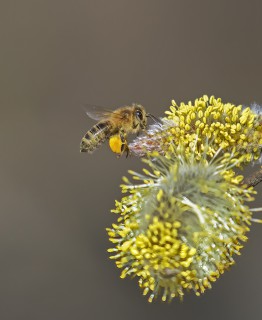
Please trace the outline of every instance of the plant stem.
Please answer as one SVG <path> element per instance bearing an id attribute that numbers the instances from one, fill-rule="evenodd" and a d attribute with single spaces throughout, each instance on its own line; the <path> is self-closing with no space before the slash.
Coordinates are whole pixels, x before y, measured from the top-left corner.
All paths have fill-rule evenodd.
<path id="1" fill-rule="evenodd" d="M 248 177 L 247 177 L 243 180 L 243 184 L 245 184 L 249 187 L 253 186 L 254 187 L 262 181 L 262 166 L 260 169 Z"/>

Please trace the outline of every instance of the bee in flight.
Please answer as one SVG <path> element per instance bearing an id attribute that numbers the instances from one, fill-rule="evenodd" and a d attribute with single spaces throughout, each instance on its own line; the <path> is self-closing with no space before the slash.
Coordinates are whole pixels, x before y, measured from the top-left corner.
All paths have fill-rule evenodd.
<path id="1" fill-rule="evenodd" d="M 86 133 L 82 139 L 80 146 L 80 152 L 87 152 L 91 153 L 96 150 L 99 146 L 107 140 L 109 140 L 109 145 L 112 151 L 118 154 L 120 157 L 125 151 L 128 157 L 129 150 L 126 138 L 129 133 L 137 134 L 145 129 L 147 125 L 147 117 L 155 118 L 151 115 L 146 113 L 145 108 L 138 104 L 133 104 L 130 106 L 124 106 L 113 111 L 101 110 L 94 108 L 86 111 L 87 115 L 98 122 Z"/>

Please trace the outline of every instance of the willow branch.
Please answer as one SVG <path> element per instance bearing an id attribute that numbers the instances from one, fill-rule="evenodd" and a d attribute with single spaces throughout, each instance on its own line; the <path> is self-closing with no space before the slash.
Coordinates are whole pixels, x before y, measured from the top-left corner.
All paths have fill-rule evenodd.
<path id="1" fill-rule="evenodd" d="M 247 177 L 244 179 L 243 184 L 245 184 L 249 187 L 253 186 L 254 187 L 262 181 L 262 168 L 260 168 L 260 169 L 248 177 Z"/>

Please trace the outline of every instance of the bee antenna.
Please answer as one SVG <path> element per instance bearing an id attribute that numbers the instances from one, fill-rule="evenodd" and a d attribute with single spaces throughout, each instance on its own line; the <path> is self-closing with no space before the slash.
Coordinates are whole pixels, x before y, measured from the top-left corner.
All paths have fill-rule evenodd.
<path id="1" fill-rule="evenodd" d="M 147 114 L 146 115 L 146 116 L 153 120 L 155 123 L 160 125 L 162 123 L 160 119 L 156 117 L 149 113 Z"/>

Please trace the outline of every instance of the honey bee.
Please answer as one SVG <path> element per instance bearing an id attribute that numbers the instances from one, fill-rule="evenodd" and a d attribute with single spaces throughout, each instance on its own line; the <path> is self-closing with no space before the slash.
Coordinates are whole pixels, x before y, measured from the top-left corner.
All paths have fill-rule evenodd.
<path id="1" fill-rule="evenodd" d="M 120 156 L 125 152 L 126 152 L 127 157 L 129 152 L 128 146 L 126 138 L 129 133 L 136 134 L 146 129 L 147 123 L 147 117 L 152 117 L 152 115 L 146 113 L 145 108 L 138 104 L 133 104 L 130 106 L 125 106 L 112 111 L 105 111 L 93 108 L 93 109 L 86 112 L 89 117 L 97 121 L 99 121 L 83 136 L 80 146 L 80 152 L 87 152 L 91 153 L 96 150 L 99 146 L 107 140 L 109 140 L 109 145 L 112 151 L 116 153 Z"/>

